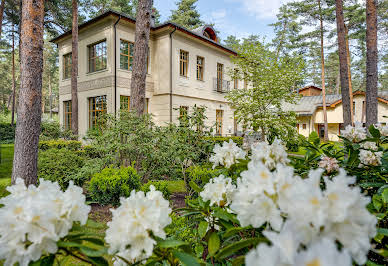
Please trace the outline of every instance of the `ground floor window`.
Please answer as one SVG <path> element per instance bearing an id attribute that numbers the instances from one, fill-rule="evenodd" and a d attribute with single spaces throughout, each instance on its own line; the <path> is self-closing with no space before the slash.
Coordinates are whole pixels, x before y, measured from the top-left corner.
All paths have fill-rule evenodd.
<path id="1" fill-rule="evenodd" d="M 130 111 L 130 96 L 128 96 L 120 95 L 120 110 L 123 111 Z M 149 103 L 149 98 L 146 98 L 144 108 L 144 113 L 148 113 Z"/>
<path id="2" fill-rule="evenodd" d="M 63 102 L 64 112 L 64 129 L 67 130 L 71 130 L 72 112 L 72 103 L 70 99 L 69 101 L 65 101 Z"/>
<path id="3" fill-rule="evenodd" d="M 218 135 L 222 135 L 222 131 L 223 117 L 223 110 L 218 110 L 217 108 L 216 113 L 216 134 Z"/>
<path id="4" fill-rule="evenodd" d="M 306 124 L 303 124 L 303 128 L 304 130 L 308 127 L 307 126 Z"/>
<path id="5" fill-rule="evenodd" d="M 101 96 L 93 97 L 89 98 L 89 128 L 94 128 L 96 127 L 98 123 L 98 119 L 103 115 L 107 113 L 107 104 L 106 95 Z"/>

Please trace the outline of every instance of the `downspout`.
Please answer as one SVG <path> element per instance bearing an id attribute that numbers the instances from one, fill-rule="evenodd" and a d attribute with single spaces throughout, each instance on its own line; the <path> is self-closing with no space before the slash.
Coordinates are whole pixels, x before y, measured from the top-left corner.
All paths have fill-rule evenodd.
<path id="1" fill-rule="evenodd" d="M 117 37 L 116 26 L 121 19 L 121 14 L 116 22 L 115 21 L 114 28 L 114 113 L 116 117 L 117 109 Z"/>
<path id="2" fill-rule="evenodd" d="M 172 123 L 172 98 L 173 82 L 172 83 L 173 75 L 172 71 L 173 65 L 173 61 L 172 40 L 172 36 L 173 34 L 177 29 L 176 25 L 174 29 L 169 35 L 170 37 L 170 123 Z"/>

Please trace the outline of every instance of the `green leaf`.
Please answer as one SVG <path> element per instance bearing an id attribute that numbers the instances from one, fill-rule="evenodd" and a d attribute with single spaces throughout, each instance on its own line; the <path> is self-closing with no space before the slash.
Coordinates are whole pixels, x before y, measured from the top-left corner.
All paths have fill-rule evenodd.
<path id="1" fill-rule="evenodd" d="M 384 265 L 377 264 L 369 260 L 368 260 L 366 264 L 366 266 L 382 266 Z"/>
<path id="2" fill-rule="evenodd" d="M 218 235 L 217 232 L 213 232 L 210 236 L 208 242 L 208 248 L 209 254 L 210 256 L 214 256 L 215 253 L 219 250 L 220 246 L 220 240 Z"/>
<path id="3" fill-rule="evenodd" d="M 86 237 L 84 238 L 80 238 L 84 241 L 86 241 L 100 246 L 104 246 L 105 244 L 105 243 L 102 239 L 90 237 Z"/>
<path id="4" fill-rule="evenodd" d="M 381 136 L 381 135 L 378 129 L 377 129 L 372 125 L 369 127 L 369 131 L 371 135 L 375 138 L 380 138 Z"/>
<path id="5" fill-rule="evenodd" d="M 86 225 L 88 227 L 98 229 L 103 229 L 104 227 L 104 225 L 100 223 L 94 221 L 90 219 L 88 219 Z"/>
<path id="6" fill-rule="evenodd" d="M 179 240 L 170 239 L 168 240 L 161 240 L 157 242 L 157 245 L 161 248 L 169 248 L 178 247 L 186 245 L 190 245 L 189 244 L 183 241 Z"/>
<path id="7" fill-rule="evenodd" d="M 29 265 L 32 266 L 50 266 L 54 265 L 55 255 L 49 255 L 51 256 L 47 256 L 42 258 L 37 261 L 34 262 Z"/>
<path id="8" fill-rule="evenodd" d="M 93 261 L 93 265 L 104 266 L 109 266 L 109 264 L 107 260 L 105 258 L 101 256 L 102 257 L 88 257 L 88 258 L 92 263 Z"/>
<path id="9" fill-rule="evenodd" d="M 172 251 L 174 257 L 178 259 L 183 265 L 190 266 L 200 266 L 200 265 L 195 257 L 187 253 L 182 252 L 174 250 L 173 253 Z"/>
<path id="10" fill-rule="evenodd" d="M 198 229 L 198 233 L 200 237 L 201 238 L 202 238 L 206 235 L 208 227 L 208 222 L 204 221 L 201 221 L 199 224 Z"/>
<path id="11" fill-rule="evenodd" d="M 385 235 L 383 236 L 388 236 L 388 228 L 377 228 L 377 233 L 380 234 Z"/>
<path id="12" fill-rule="evenodd" d="M 385 204 L 387 204 L 388 202 L 388 188 L 384 189 L 384 190 L 382 194 L 382 199 Z"/>
<path id="13" fill-rule="evenodd" d="M 217 260 L 221 260 L 226 258 L 232 255 L 238 251 L 244 248 L 248 247 L 252 245 L 255 245 L 260 242 L 264 240 L 263 239 L 257 238 L 252 238 L 248 239 L 245 239 L 241 240 L 238 242 L 233 243 L 221 249 L 215 257 Z"/>
<path id="14" fill-rule="evenodd" d="M 223 238 L 227 238 L 240 232 L 244 230 L 244 228 L 240 227 L 232 227 L 234 228 L 229 228 L 225 233 L 223 236 Z"/>
<path id="15" fill-rule="evenodd" d="M 235 258 L 232 263 L 232 266 L 237 266 L 244 265 L 245 261 L 245 256 L 240 256 L 236 258 Z"/>
<path id="16" fill-rule="evenodd" d="M 58 247 L 68 248 L 75 247 L 82 247 L 85 245 L 80 244 L 82 243 L 67 241 L 58 241 L 57 243 Z"/>
<path id="17" fill-rule="evenodd" d="M 380 187 L 384 185 L 385 185 L 385 183 L 373 182 L 367 182 L 363 183 L 360 183 L 359 186 L 363 188 L 374 187 Z"/>
<path id="18" fill-rule="evenodd" d="M 381 196 L 380 196 L 376 194 L 374 194 L 372 198 L 372 201 L 373 205 L 378 212 L 382 206 L 382 201 Z"/>
<path id="19" fill-rule="evenodd" d="M 189 184 L 192 189 L 198 193 L 200 193 L 202 190 L 195 182 L 191 181 L 190 180 Z"/>
<path id="20" fill-rule="evenodd" d="M 105 255 L 107 250 L 106 248 L 96 249 L 91 248 L 84 246 L 82 247 L 80 247 L 80 252 L 81 252 L 85 255 L 89 257 L 99 257 Z"/>

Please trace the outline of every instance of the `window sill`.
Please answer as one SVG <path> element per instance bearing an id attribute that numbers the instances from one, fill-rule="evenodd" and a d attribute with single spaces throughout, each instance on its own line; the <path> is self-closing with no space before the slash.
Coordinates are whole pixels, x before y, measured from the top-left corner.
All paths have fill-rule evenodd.
<path id="1" fill-rule="evenodd" d="M 106 69 L 98 70 L 99 71 L 90 72 L 86 73 L 87 77 L 89 75 L 91 75 L 104 72 L 108 71 L 107 67 Z"/>
<path id="2" fill-rule="evenodd" d="M 132 73 L 134 71 L 126 69 L 119 68 L 116 70 L 128 73 Z M 146 73 L 147 76 L 151 76 L 151 74 L 150 73 Z"/>
<path id="3" fill-rule="evenodd" d="M 186 79 L 188 80 L 190 78 L 188 76 L 184 76 L 180 75 L 179 78 Z"/>

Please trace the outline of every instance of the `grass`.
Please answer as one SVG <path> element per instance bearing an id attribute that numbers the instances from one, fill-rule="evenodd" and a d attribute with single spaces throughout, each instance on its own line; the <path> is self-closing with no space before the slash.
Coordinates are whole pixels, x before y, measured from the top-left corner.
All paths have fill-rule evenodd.
<path id="1" fill-rule="evenodd" d="M 12 167 L 14 148 L 14 144 L 0 144 L 1 159 L 0 164 L 0 180 L 4 178 L 10 178 L 12 173 Z"/>
<path id="2" fill-rule="evenodd" d="M 177 180 L 175 181 L 164 181 L 166 182 L 168 186 L 167 188 L 168 190 L 171 194 L 176 193 L 182 193 L 186 192 L 186 189 L 185 184 L 183 180 Z"/>

